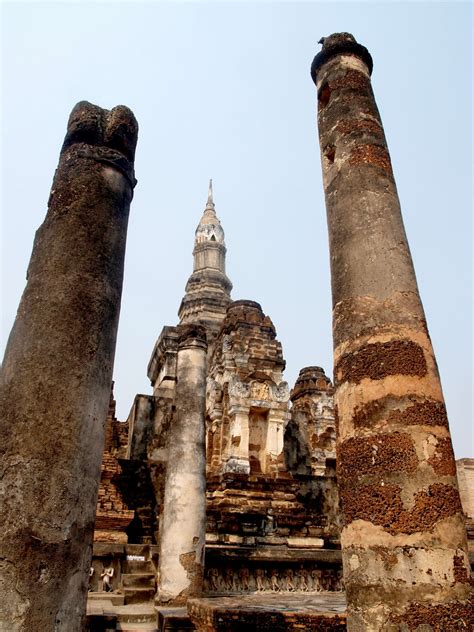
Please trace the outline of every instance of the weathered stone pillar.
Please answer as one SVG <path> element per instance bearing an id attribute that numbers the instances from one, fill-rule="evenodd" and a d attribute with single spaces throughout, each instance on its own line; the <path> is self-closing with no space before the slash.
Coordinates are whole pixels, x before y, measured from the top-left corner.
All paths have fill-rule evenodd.
<path id="1" fill-rule="evenodd" d="M 157 603 L 174 606 L 184 605 L 189 596 L 198 596 L 202 593 L 206 516 L 205 434 L 206 362 L 207 347 L 205 330 L 203 326 L 189 324 L 177 326 L 178 335 L 177 376 L 175 396 L 176 410 L 169 431 L 169 447 L 162 520 L 161 525 L 158 588 Z"/>
<path id="2" fill-rule="evenodd" d="M 327 37 L 311 68 L 318 93 L 318 120 L 329 231 L 333 303 L 335 398 L 338 420 L 338 478 L 342 500 L 344 525 L 341 538 L 348 605 L 348 629 L 352 631 L 384 630 L 427 629 L 459 630 L 470 628 L 468 558 L 448 423 L 438 374 L 403 225 L 391 163 L 370 80 L 372 65 L 370 54 L 347 33 Z"/>
<path id="3" fill-rule="evenodd" d="M 108 111 L 83 101 L 73 108 L 52 187 L 46 219 L 37 232 L 27 275 L 28 280 L 5 353 L 0 386 L 0 447 L 1 455 L 0 520 L 0 629 L 12 631 L 79 631 L 83 629 L 92 538 L 121 297 L 125 246 L 129 208 L 135 183 L 133 164 L 138 127 L 132 112 L 122 105 Z"/>

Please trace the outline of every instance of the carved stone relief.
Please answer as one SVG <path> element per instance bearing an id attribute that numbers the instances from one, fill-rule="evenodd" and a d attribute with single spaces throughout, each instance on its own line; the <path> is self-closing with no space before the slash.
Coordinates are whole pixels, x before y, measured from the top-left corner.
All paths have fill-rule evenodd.
<path id="1" fill-rule="evenodd" d="M 223 354 L 224 353 L 229 352 L 232 348 L 232 340 L 231 336 L 227 334 L 223 336 L 222 347 Z"/>
<path id="2" fill-rule="evenodd" d="M 250 592 L 302 592 L 343 591 L 342 570 L 309 568 L 305 566 L 298 568 L 293 567 L 265 568 L 258 567 L 254 568 L 243 565 L 237 569 L 227 565 L 225 568 L 212 567 L 207 570 L 205 581 L 205 591 L 210 592 L 218 592 L 222 593 L 229 592 L 245 593 Z"/>
<path id="3" fill-rule="evenodd" d="M 207 395 L 206 399 L 207 409 L 211 413 L 217 405 L 220 406 L 222 399 L 222 388 L 218 382 L 211 378 L 207 378 Z"/>
<path id="4" fill-rule="evenodd" d="M 230 396 L 236 398 L 248 398 L 250 395 L 250 385 L 243 382 L 236 376 L 232 375 L 229 381 L 229 386 L 228 388 Z"/>
<path id="5" fill-rule="evenodd" d="M 289 400 L 290 392 L 289 387 L 287 382 L 283 381 L 278 385 L 271 385 L 271 394 L 273 399 L 279 402 L 286 402 Z"/>
<path id="6" fill-rule="evenodd" d="M 262 382 L 252 382 L 251 387 L 251 391 L 250 395 L 252 399 L 256 400 L 265 401 L 270 399 L 270 389 L 268 383 Z"/>

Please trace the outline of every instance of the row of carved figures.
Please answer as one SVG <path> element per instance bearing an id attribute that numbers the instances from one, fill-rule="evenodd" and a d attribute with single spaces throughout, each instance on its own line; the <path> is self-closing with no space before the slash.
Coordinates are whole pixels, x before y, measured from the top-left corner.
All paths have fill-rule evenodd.
<path id="1" fill-rule="evenodd" d="M 209 592 L 261 592 L 265 591 L 282 592 L 305 592 L 340 591 L 344 589 L 342 570 L 316 569 L 309 569 L 303 566 L 297 569 L 289 568 L 272 568 L 267 570 L 260 568 L 250 569 L 244 566 L 237 569 L 228 566 L 224 569 L 212 567 L 207 571 L 205 581 L 205 589 Z"/>

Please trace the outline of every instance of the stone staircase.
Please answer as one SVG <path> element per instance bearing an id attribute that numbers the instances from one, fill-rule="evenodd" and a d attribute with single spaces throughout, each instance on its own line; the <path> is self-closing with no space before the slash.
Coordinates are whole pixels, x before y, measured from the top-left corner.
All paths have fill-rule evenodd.
<path id="1" fill-rule="evenodd" d="M 158 632 L 188 632 L 195 631 L 195 628 L 188 616 L 186 607 L 176 608 L 158 608 L 157 614 L 158 626 Z"/>
<path id="2" fill-rule="evenodd" d="M 124 597 L 126 605 L 131 604 L 152 603 L 156 592 L 155 570 L 151 561 L 125 561 L 121 579 Z"/>
<path id="3" fill-rule="evenodd" d="M 157 614 L 154 608 L 138 605 L 134 606 L 132 605 L 118 609 L 117 614 L 117 622 L 116 629 L 117 631 L 121 630 L 125 632 L 158 632 L 157 623 Z"/>
<path id="4" fill-rule="evenodd" d="M 124 559 L 121 563 L 121 573 L 118 577 L 117 586 L 115 592 L 92 592 L 88 594 L 88 603 L 87 632 L 190 632 L 195 629 L 189 619 L 185 608 L 165 608 L 155 609 L 154 600 L 156 589 L 156 553 L 147 545 L 126 545 L 124 552 L 127 557 L 133 559 Z"/>

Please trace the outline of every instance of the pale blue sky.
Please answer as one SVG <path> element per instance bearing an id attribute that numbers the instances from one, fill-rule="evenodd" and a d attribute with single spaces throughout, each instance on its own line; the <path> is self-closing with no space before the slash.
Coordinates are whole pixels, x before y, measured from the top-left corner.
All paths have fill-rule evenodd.
<path id="1" fill-rule="evenodd" d="M 205 204 L 209 176 L 214 180 L 216 209 L 226 233 L 228 273 L 234 285 L 233 297 L 258 300 L 273 320 L 284 349 L 290 387 L 302 366 L 319 364 L 332 374 L 331 317 L 327 233 L 315 115 L 315 89 L 308 72 L 321 36 L 348 30 L 374 55 L 373 85 L 391 152 L 407 232 L 444 387 L 457 457 L 473 456 L 472 413 L 472 220 L 471 216 L 472 106 L 472 9 L 470 3 L 253 2 L 41 3 L 3 2 L 2 9 L 2 351 L 20 299 L 35 230 L 43 220 L 52 179 L 70 110 L 82 98 L 107 108 L 123 102 L 133 109 L 141 127 L 136 162 L 138 182 L 130 216 L 124 289 L 116 359 L 115 376 L 119 418 L 125 420 L 136 392 L 151 393 L 145 371 L 153 345 L 163 325 L 177 323 L 177 311 L 191 268 L 194 231 Z"/>

